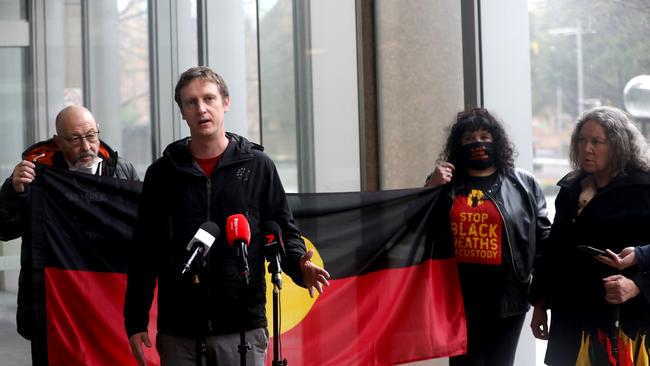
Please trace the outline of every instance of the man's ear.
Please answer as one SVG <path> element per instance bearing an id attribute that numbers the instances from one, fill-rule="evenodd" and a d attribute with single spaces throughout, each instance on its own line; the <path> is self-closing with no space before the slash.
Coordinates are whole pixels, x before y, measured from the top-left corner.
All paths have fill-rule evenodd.
<path id="1" fill-rule="evenodd" d="M 230 98 L 228 95 L 225 99 L 224 97 L 223 104 L 224 110 L 225 112 L 229 111 L 230 102 Z"/>
<path id="2" fill-rule="evenodd" d="M 54 136 L 53 134 L 53 139 L 57 146 L 59 150 L 62 150 L 62 144 L 64 144 L 63 138 L 55 134 Z"/>

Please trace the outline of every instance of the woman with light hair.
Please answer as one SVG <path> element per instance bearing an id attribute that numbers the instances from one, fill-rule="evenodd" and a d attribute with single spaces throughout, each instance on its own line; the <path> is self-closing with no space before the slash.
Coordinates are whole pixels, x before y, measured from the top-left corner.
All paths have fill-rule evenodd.
<path id="1" fill-rule="evenodd" d="M 559 181 L 560 191 L 555 201 L 556 213 L 549 237 L 535 267 L 530 297 L 534 310 L 531 326 L 534 336 L 548 341 L 545 362 L 550 365 L 637 365 L 649 356 L 646 334 L 650 324 L 650 276 L 635 265 L 620 269 L 603 263 L 609 261 L 614 262 L 615 253 L 628 254 L 625 248 L 641 246 L 650 243 L 650 156 L 647 142 L 626 113 L 614 107 L 599 107 L 585 113 L 578 121 L 571 137 L 570 160 L 574 170 Z M 549 330 L 547 310 L 551 311 L 551 324 Z"/>

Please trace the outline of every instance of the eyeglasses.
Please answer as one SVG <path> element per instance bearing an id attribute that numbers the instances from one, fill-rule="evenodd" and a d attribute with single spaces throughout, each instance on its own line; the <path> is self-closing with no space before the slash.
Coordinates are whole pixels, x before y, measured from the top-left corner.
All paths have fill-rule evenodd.
<path id="1" fill-rule="evenodd" d="M 79 146 L 81 145 L 83 140 L 85 139 L 88 143 L 94 143 L 98 141 L 99 139 L 99 131 L 95 132 L 91 132 L 83 136 L 67 137 L 63 137 L 63 139 L 67 141 L 70 144 L 74 146 Z"/>

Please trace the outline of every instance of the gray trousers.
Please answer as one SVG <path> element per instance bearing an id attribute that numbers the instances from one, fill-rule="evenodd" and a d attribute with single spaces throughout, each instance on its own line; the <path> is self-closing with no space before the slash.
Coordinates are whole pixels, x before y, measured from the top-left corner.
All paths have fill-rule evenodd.
<path id="1" fill-rule="evenodd" d="M 240 355 L 237 350 L 240 343 L 240 333 L 227 334 L 210 336 L 200 340 L 202 352 L 200 365 L 205 366 L 235 366 L 240 365 Z M 197 358 L 197 339 L 183 338 L 161 333 L 157 333 L 156 348 L 159 354 L 162 366 L 195 366 L 199 365 Z M 268 330 L 264 327 L 246 331 L 245 336 L 251 347 L 246 354 L 246 366 L 264 366 L 269 338 Z"/>

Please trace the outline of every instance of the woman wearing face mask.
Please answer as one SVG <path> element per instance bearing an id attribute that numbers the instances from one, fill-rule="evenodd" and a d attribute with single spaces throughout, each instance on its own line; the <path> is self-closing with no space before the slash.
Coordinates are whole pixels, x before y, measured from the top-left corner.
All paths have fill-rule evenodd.
<path id="1" fill-rule="evenodd" d="M 426 186 L 443 186 L 436 207 L 437 240 L 452 240 L 455 248 L 467 321 L 468 348 L 467 354 L 450 358 L 450 365 L 512 365 L 525 314 L 528 310 L 527 291 L 531 279 L 532 265 L 541 241 L 547 236 L 550 227 L 543 193 L 531 174 L 520 169 L 514 168 L 513 147 L 500 123 L 485 109 L 477 108 L 459 113 L 449 132 L 446 142 L 435 169 L 427 179 Z"/>

